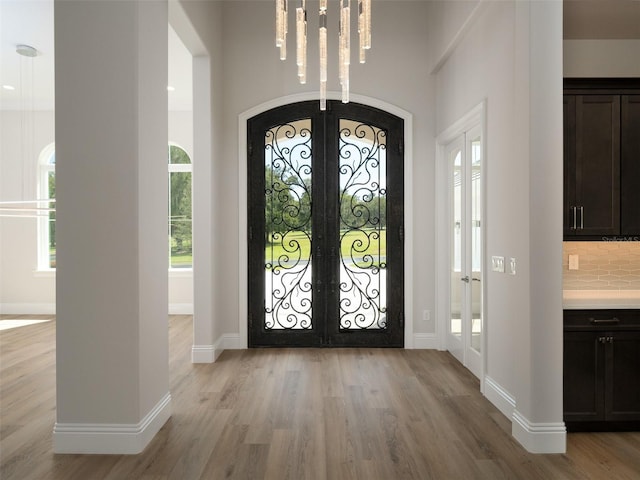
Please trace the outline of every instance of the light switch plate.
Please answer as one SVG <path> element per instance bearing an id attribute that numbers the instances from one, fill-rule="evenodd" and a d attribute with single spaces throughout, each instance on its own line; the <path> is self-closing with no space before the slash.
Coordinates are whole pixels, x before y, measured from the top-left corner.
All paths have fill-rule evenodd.
<path id="1" fill-rule="evenodd" d="M 492 256 L 492 271 L 497 272 L 504 273 L 505 271 L 505 266 L 504 257 L 502 256 Z"/>
<path id="2" fill-rule="evenodd" d="M 511 275 L 515 275 L 516 273 L 516 259 L 512 257 L 510 259 L 509 257 L 508 272 Z"/>

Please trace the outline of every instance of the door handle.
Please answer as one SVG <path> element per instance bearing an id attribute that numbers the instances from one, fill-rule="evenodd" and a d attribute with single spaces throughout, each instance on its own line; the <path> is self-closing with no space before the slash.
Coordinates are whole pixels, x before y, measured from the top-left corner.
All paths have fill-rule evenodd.
<path id="1" fill-rule="evenodd" d="M 466 276 L 461 278 L 460 280 L 466 283 L 469 283 L 470 281 L 470 279 L 468 275 Z"/>
<path id="2" fill-rule="evenodd" d="M 472 278 L 472 281 L 481 282 L 481 279 L 479 278 Z"/>

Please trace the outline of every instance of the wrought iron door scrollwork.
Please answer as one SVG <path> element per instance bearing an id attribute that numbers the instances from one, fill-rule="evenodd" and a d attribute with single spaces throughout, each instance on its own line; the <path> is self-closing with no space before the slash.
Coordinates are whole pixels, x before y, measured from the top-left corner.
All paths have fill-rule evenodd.
<path id="1" fill-rule="evenodd" d="M 311 236 L 311 176 L 312 170 L 311 121 L 306 119 L 273 127 L 265 132 L 265 322 L 264 329 L 308 329 L 312 327 Z"/>
<path id="2" fill-rule="evenodd" d="M 339 140 L 340 210 L 340 329 L 385 329 L 387 325 L 386 311 L 386 132 L 374 126 L 341 119 Z"/>

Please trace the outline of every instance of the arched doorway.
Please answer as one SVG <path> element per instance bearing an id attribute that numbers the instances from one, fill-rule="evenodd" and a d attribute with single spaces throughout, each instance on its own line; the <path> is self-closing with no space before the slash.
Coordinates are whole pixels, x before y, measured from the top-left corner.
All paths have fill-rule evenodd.
<path id="1" fill-rule="evenodd" d="M 286 105 L 267 111 L 248 120 L 248 210 L 249 346 L 404 346 L 404 242 L 403 119 L 378 109 L 354 103 L 328 102 L 327 111 L 320 111 L 317 100 Z"/>

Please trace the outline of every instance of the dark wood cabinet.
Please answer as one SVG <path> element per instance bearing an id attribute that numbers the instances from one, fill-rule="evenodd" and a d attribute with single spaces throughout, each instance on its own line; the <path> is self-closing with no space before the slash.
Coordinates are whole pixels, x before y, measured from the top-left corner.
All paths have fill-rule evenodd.
<path id="1" fill-rule="evenodd" d="M 565 80 L 564 112 L 564 240 L 592 240 L 615 239 L 619 236 L 640 236 L 640 79 L 604 80 Z"/>
<path id="2" fill-rule="evenodd" d="M 640 95 L 621 95 L 621 102 L 621 228 L 622 234 L 640 236 Z"/>
<path id="3" fill-rule="evenodd" d="M 564 420 L 569 430 L 640 430 L 640 310 L 565 310 L 564 315 L 564 366 L 563 383 L 564 403 Z"/>
<path id="4" fill-rule="evenodd" d="M 565 235 L 571 236 L 618 235 L 620 228 L 620 95 L 573 95 L 565 97 L 565 129 L 567 135 L 564 141 L 570 145 L 565 158 L 565 211 L 568 218 L 565 224 Z"/>

